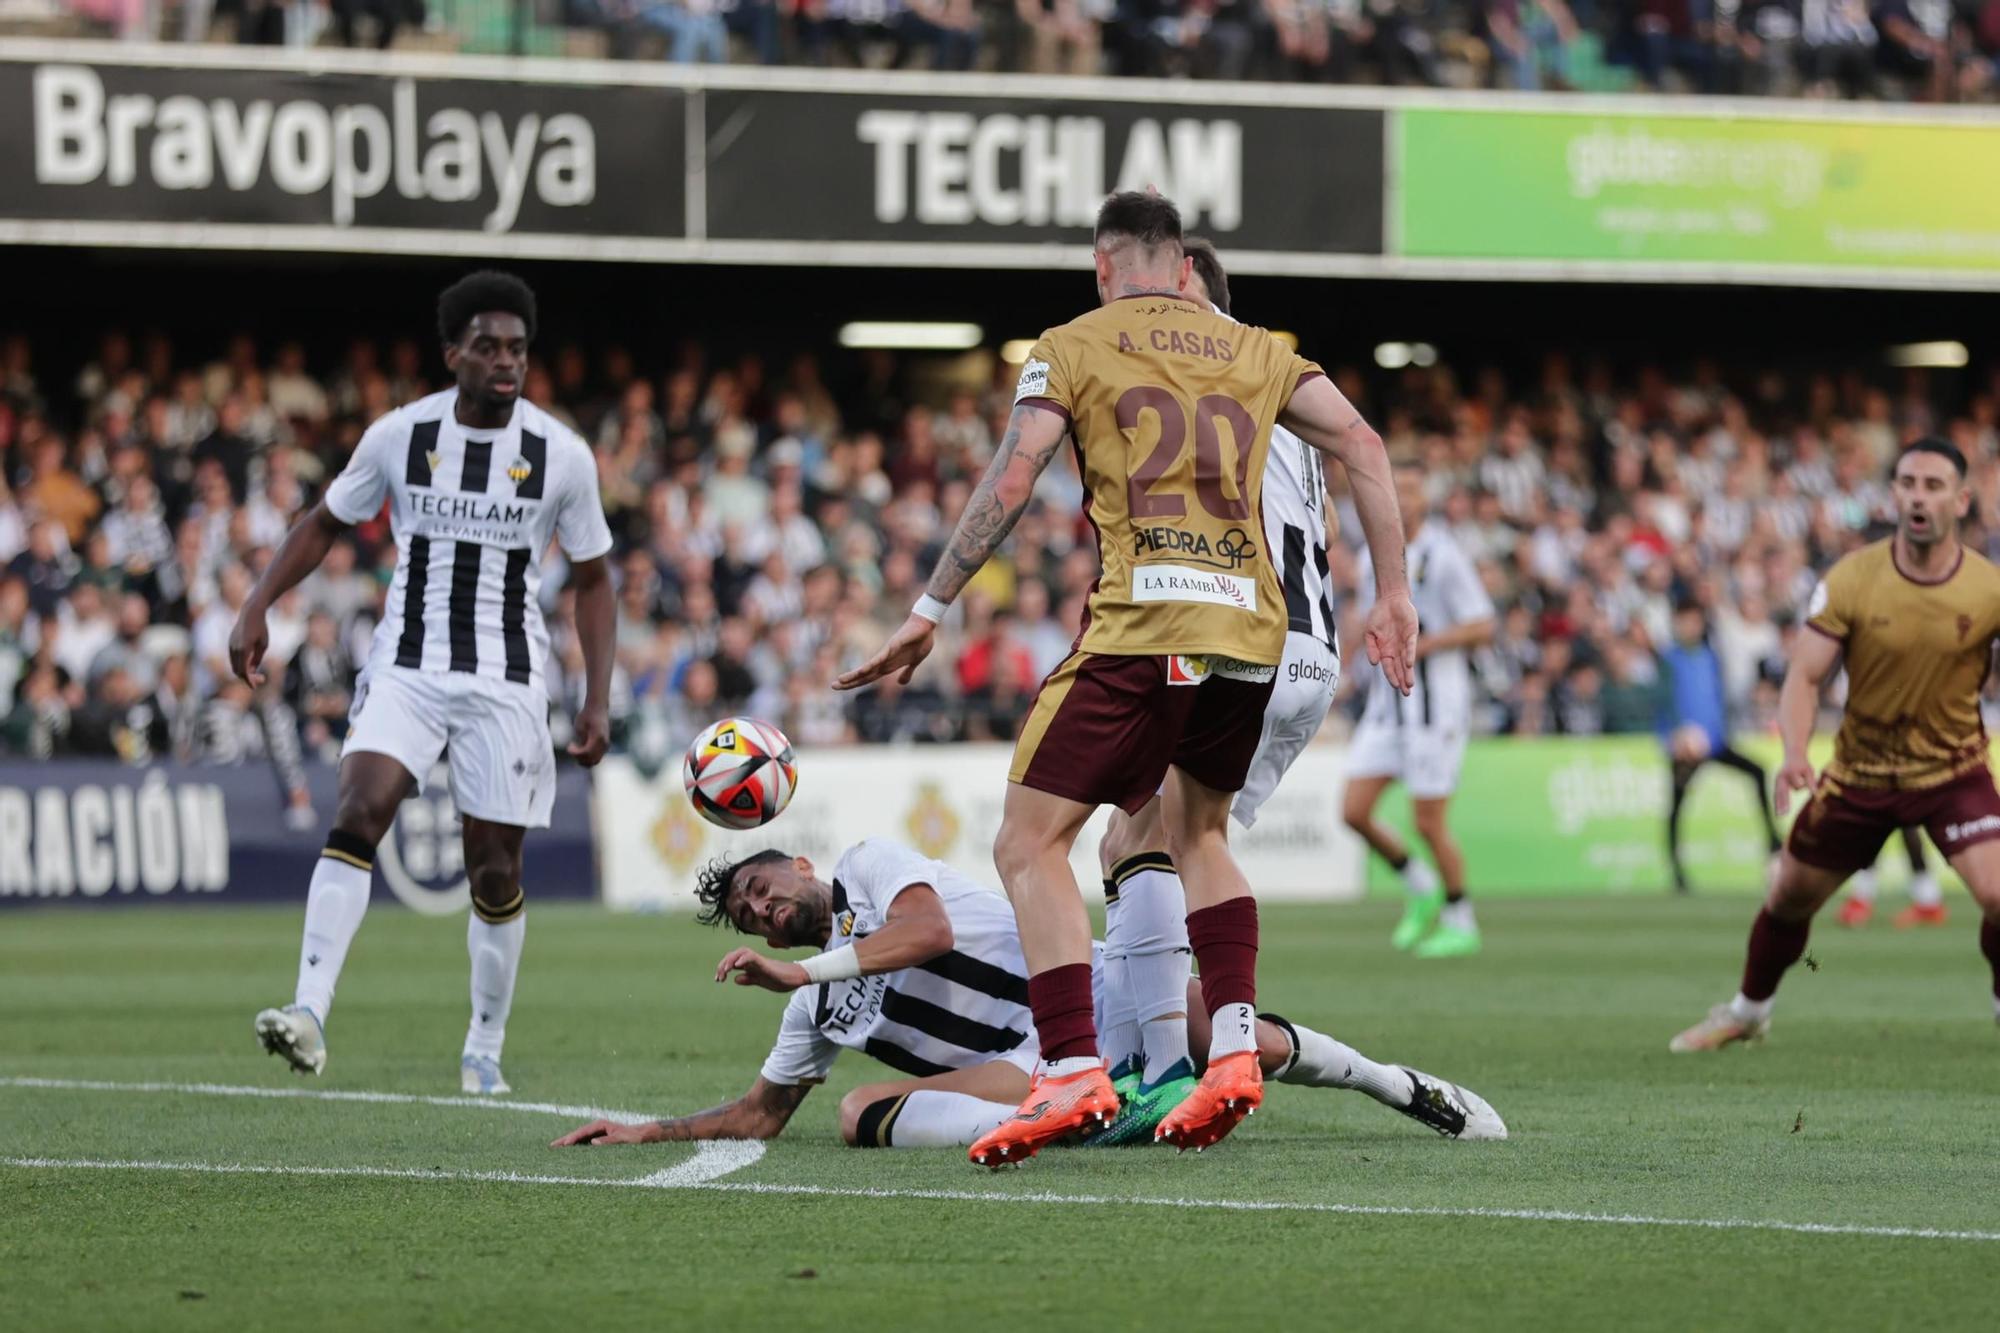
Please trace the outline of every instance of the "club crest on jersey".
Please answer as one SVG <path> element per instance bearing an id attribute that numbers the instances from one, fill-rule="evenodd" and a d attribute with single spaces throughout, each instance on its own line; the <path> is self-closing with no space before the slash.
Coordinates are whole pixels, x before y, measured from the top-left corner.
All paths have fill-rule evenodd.
<path id="1" fill-rule="evenodd" d="M 1176 655 L 1167 657 L 1167 683 L 1171 686 L 1198 686 L 1210 675 L 1210 665 L 1205 657 Z"/>
<path id="2" fill-rule="evenodd" d="M 839 932 L 842 937 L 852 937 L 855 931 L 856 915 L 852 910 L 842 913 L 839 919 Z"/>
<path id="3" fill-rule="evenodd" d="M 1956 619 L 1957 638 L 1960 644 L 1964 643 L 1973 625 L 1972 619 L 1969 615 L 1961 614 Z"/>
<path id="4" fill-rule="evenodd" d="M 507 466 L 506 475 L 517 487 L 525 482 L 531 477 L 533 470 L 532 464 L 523 456 L 518 456 Z"/>
<path id="5" fill-rule="evenodd" d="M 436 450 L 427 450 L 425 456 L 430 471 L 434 474 L 439 470 L 442 459 L 441 453 Z"/>

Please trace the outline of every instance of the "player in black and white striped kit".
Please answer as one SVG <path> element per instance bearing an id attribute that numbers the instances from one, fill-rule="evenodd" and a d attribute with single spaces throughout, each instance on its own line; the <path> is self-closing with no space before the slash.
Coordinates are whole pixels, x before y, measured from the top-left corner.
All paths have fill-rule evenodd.
<path id="1" fill-rule="evenodd" d="M 1473 563 L 1442 524 L 1427 522 L 1426 471 L 1420 463 L 1398 462 L 1394 477 L 1406 535 L 1407 570 L 1422 629 L 1417 646 L 1416 683 L 1407 698 L 1374 672 L 1363 715 L 1349 747 L 1343 818 L 1400 875 L 1410 893 L 1406 909 L 1392 936 L 1392 944 L 1421 958 L 1453 958 L 1477 953 L 1483 945 L 1465 886 L 1464 857 L 1447 824 L 1447 808 L 1457 786 L 1473 720 L 1474 692 L 1470 653 L 1493 639 L 1496 611 Z M 1388 785 L 1399 780 L 1410 793 L 1417 832 L 1431 852 L 1435 873 L 1373 814 Z M 1365 551 L 1356 577 L 1360 610 L 1369 602 L 1373 567 Z"/>
<path id="2" fill-rule="evenodd" d="M 254 1028 L 265 1047 L 303 1073 L 320 1073 L 327 1061 L 324 1028 L 337 979 L 368 903 L 375 851 L 404 799 L 421 790 L 439 758 L 448 756 L 452 796 L 460 815 L 473 910 L 468 930 L 473 1012 L 461 1059 L 461 1087 L 470 1093 L 507 1093 L 499 1062 L 524 939 L 521 854 L 525 829 L 550 824 L 556 779 L 542 670 L 550 642 L 539 603 L 542 557 L 553 538 L 567 557 L 588 681 L 570 753 L 588 767 L 606 752 L 615 606 L 605 558 L 612 545 L 591 450 L 566 427 L 519 396 L 537 319 L 533 292 L 512 275 L 481 271 L 448 288 L 439 300 L 439 331 L 457 387 L 392 411 L 370 427 L 318 505 L 292 529 L 243 607 L 229 645 L 236 674 L 257 685 L 268 640 L 265 609 L 319 565 L 336 538 L 389 505 L 399 559 L 369 660 L 360 676 L 341 766 L 338 811 L 310 885 L 294 1002 L 259 1013 Z"/>
<path id="3" fill-rule="evenodd" d="M 776 1040 L 750 1089 L 736 1100 L 695 1114 L 635 1125 L 597 1119 L 554 1141 L 555 1147 L 777 1137 L 844 1050 L 868 1054 L 903 1077 L 854 1087 L 840 1104 L 841 1138 L 856 1148 L 966 1146 L 1016 1112 L 1040 1057 L 1017 922 L 1009 901 L 949 867 L 889 838 L 869 838 L 846 850 L 823 882 L 810 861 L 773 849 L 705 866 L 698 881 L 702 920 L 763 938 L 773 950 L 816 949 L 798 962 L 772 958 L 746 947 L 728 951 L 714 977 L 789 995 Z M 1303 1025 L 1264 1014 L 1255 1032 L 1261 1064 L 1275 1080 L 1312 1087 L 1368 1087 L 1345 1076 L 1357 1062 L 1406 1090 L 1422 1079 L 1420 1099 L 1390 1104 L 1448 1138 L 1504 1139 L 1507 1128 L 1492 1107 L 1459 1087 L 1393 1066 L 1381 1066 Z M 1092 970 L 1093 1005 L 1101 1017 L 1115 1001 L 1101 949 Z M 1194 1004 L 1195 1048 L 1206 1052 L 1208 1013 Z M 1303 1052 L 1341 1052 L 1338 1078 Z M 1110 1146 L 1103 1134 L 1085 1142 Z"/>

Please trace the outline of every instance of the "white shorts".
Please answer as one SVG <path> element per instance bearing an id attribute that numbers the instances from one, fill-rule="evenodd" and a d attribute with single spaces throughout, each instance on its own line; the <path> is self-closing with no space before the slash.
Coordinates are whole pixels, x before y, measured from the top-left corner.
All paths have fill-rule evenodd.
<path id="1" fill-rule="evenodd" d="M 415 779 L 419 793 L 440 757 L 448 757 L 452 797 L 459 812 L 490 822 L 528 828 L 548 828 L 552 817 L 556 781 L 545 694 L 534 686 L 462 672 L 428 672 L 386 664 L 370 664 L 359 677 L 343 754 L 380 753 L 397 760 Z"/>
<path id="2" fill-rule="evenodd" d="M 1245 829 L 1254 825 L 1260 808 L 1274 794 L 1279 782 L 1319 730 L 1333 702 L 1339 675 L 1338 658 L 1326 643 L 1304 633 L 1288 632 L 1283 658 L 1264 716 L 1262 733 L 1243 785 L 1231 809 L 1235 818 Z"/>
<path id="3" fill-rule="evenodd" d="M 1426 800 L 1447 798 L 1456 790 L 1468 740 L 1468 726 L 1438 727 L 1378 723 L 1364 717 L 1348 747 L 1346 770 L 1349 778 L 1389 778 L 1402 782 L 1413 798 Z"/>

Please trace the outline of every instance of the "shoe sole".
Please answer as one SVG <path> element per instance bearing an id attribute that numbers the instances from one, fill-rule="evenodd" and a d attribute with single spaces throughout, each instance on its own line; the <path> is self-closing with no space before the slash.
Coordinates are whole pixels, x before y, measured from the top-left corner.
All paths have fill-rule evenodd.
<path id="1" fill-rule="evenodd" d="M 265 1051 L 283 1058 L 294 1071 L 303 1075 L 318 1075 L 324 1070 L 325 1054 L 323 1048 L 315 1058 L 301 1051 L 295 1038 L 281 1020 L 260 1018 L 256 1022 L 255 1031 Z"/>
<path id="2" fill-rule="evenodd" d="M 1198 1153 L 1227 1137 L 1237 1125 L 1255 1113 L 1261 1103 L 1262 1089 L 1259 1085 L 1254 1091 L 1241 1093 L 1218 1101 L 1212 1114 L 1201 1120 L 1189 1119 L 1178 1124 L 1171 1113 L 1156 1132 L 1154 1141 L 1176 1147 L 1181 1153 L 1191 1150 Z"/>

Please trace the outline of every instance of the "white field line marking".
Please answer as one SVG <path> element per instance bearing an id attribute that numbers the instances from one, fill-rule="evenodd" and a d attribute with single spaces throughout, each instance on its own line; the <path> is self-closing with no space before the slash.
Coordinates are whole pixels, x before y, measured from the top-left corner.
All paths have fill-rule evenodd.
<path id="1" fill-rule="evenodd" d="M 2000 1242 L 2000 1232 L 1903 1226 L 1787 1222 L 1780 1220 L 1678 1218 L 1536 1209 L 1416 1207 L 1312 1202 L 1029 1193 L 1008 1194 L 948 1189 L 883 1189 L 721 1181 L 718 1177 L 754 1164 L 764 1156 L 764 1144 L 744 1141 L 699 1142 L 696 1157 L 643 1177 L 616 1179 L 495 1171 L 436 1171 L 410 1168 L 280 1166 L 232 1163 L 10 1157 L 0 1158 L 0 1166 L 34 1169 L 128 1170 L 283 1176 L 349 1177 L 518 1184 L 686 1189 L 770 1195 L 1089 1206 L 1137 1206 L 1247 1212 L 1299 1212 L 1331 1215 L 1491 1219 L 1584 1224 L 1732 1230 L 1991 1243 Z M 415 1104 L 534 1112 L 586 1118 L 644 1119 L 639 1113 L 545 1103 L 511 1102 L 480 1098 L 208 1084 L 134 1083 L 0 1076 L 0 1087 L 308 1099 L 332 1101 Z"/>
<path id="2" fill-rule="evenodd" d="M 0 1086 L 47 1090 L 171 1094 L 385 1104 L 408 1104 L 495 1111 L 526 1112 L 586 1120 L 599 1118 L 636 1123 L 657 1117 L 645 1113 L 584 1106 L 463 1096 L 452 1097 L 361 1091 L 192 1083 L 122 1082 L 24 1077 L 0 1077 Z M 687 1187 L 707 1182 L 757 1163 L 766 1153 L 763 1143 L 738 1141 L 704 1141 L 696 1144 L 693 1156 L 632 1184 L 654 1182 L 663 1187 Z M 587 1178 L 572 1182 L 566 1178 L 521 1176 L 500 1172 L 491 1179 L 548 1183 L 591 1183 Z M 413 1172 L 414 1177 L 430 1178 L 437 1173 Z"/>
<path id="3" fill-rule="evenodd" d="M 279 1166 L 236 1163 L 5 1157 L 0 1166 L 28 1169 L 121 1170 L 209 1174 L 371 1178 L 428 1181 L 623 1188 L 682 1188 L 709 1192 L 890 1200 L 902 1199 L 1048 1205 L 1175 1208 L 1246 1212 L 1293 1212 L 1325 1215 L 1489 1219 L 1560 1223 L 1753 1231 L 1931 1241 L 2000 1242 L 2000 1232 L 1900 1226 L 1805 1223 L 1743 1219 L 1676 1218 L 1534 1209 L 1410 1207 L 1289 1201 L 1231 1200 L 1040 1193 L 1004 1194 L 968 1190 L 882 1189 L 710 1181 L 691 1183 L 665 1181 L 666 1172 L 639 1178 L 612 1179 L 490 1171 L 436 1171 L 408 1168 Z"/>

